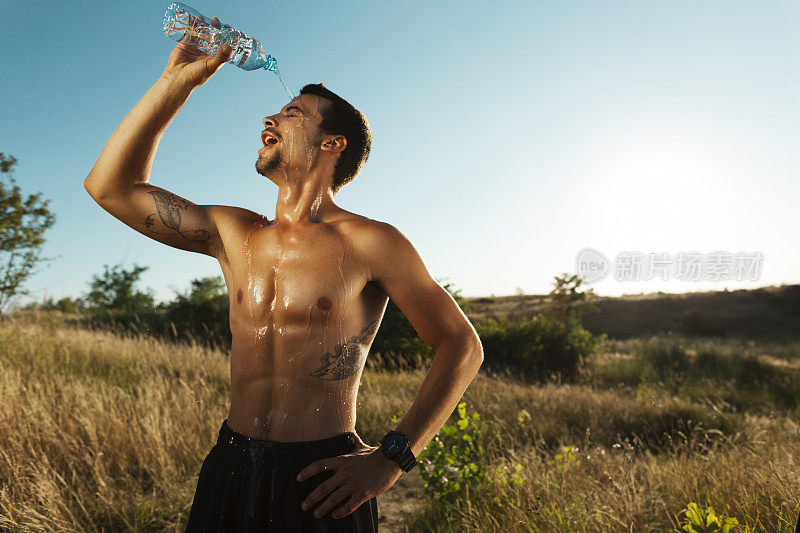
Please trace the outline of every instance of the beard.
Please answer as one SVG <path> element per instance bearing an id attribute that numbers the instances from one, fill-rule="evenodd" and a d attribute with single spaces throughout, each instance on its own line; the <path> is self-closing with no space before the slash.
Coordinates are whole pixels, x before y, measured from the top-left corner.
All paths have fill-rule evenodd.
<path id="1" fill-rule="evenodd" d="M 282 155 L 279 149 L 275 148 L 267 152 L 267 156 L 261 157 L 260 155 L 255 164 L 256 171 L 260 174 L 266 177 L 272 172 L 283 166 L 284 162 Z"/>

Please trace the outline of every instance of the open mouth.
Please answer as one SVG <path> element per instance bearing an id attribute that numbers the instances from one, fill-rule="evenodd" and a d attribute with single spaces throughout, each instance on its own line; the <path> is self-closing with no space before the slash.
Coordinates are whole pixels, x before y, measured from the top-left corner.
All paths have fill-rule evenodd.
<path id="1" fill-rule="evenodd" d="M 262 142 L 265 148 L 266 147 L 272 146 L 276 143 L 277 145 L 278 139 L 271 134 L 267 132 L 262 132 Z"/>

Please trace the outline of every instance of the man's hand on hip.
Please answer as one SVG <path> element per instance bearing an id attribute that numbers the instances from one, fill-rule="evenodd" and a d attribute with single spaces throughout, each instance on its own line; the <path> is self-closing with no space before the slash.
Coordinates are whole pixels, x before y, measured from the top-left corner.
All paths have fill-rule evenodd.
<path id="1" fill-rule="evenodd" d="M 379 448 L 363 444 L 360 448 L 349 454 L 319 460 L 305 467 L 298 475 L 298 481 L 305 480 L 318 473 L 325 471 L 335 471 L 334 475 L 319 484 L 315 489 L 302 503 L 302 510 L 310 509 L 319 501 L 325 498 L 315 513 L 315 517 L 321 517 L 333 509 L 332 518 L 341 518 L 353 512 L 364 502 L 385 492 L 391 488 L 403 472 L 398 463 L 385 457 Z"/>

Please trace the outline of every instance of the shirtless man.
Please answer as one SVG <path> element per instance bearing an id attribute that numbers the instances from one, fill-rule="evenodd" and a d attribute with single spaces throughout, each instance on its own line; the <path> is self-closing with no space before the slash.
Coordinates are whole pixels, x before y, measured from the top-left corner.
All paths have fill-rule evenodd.
<path id="1" fill-rule="evenodd" d="M 206 82 L 230 57 L 231 47 L 223 46 L 213 58 L 184 43 L 176 45 L 161 76 L 115 130 L 84 183 L 88 193 L 106 211 L 140 233 L 169 246 L 211 256 L 219 260 L 230 298 L 231 357 L 231 400 L 228 418 L 223 422 L 217 442 L 203 462 L 186 531 L 377 531 L 377 498 L 416 464 L 416 458 L 447 420 L 483 362 L 482 346 L 474 329 L 452 297 L 432 278 L 413 244 L 393 226 L 338 208 L 333 195 L 357 175 L 370 151 L 370 131 L 363 114 L 321 85 L 308 85 L 276 114 L 264 117 L 256 171 L 280 187 L 274 220 L 247 209 L 220 205 L 199 205 L 148 182 L 159 139 L 194 89 Z M 410 409 L 378 447 L 365 444 L 355 432 L 357 390 L 367 355 L 390 297 L 399 306 L 423 340 L 436 350 L 435 358 Z"/>

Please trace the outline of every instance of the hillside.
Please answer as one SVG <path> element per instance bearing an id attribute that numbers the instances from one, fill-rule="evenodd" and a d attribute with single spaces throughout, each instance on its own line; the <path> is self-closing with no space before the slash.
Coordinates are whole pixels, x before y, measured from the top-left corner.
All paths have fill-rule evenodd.
<path id="1" fill-rule="evenodd" d="M 595 333 L 606 333 L 612 338 L 626 338 L 671 332 L 693 335 L 797 338 L 800 334 L 800 285 L 780 285 L 748 290 L 698 292 L 672 294 L 664 292 L 616 297 L 594 296 L 591 300 L 600 312 L 587 315 L 584 320 L 585 327 Z M 543 309 L 549 300 L 548 295 L 522 295 L 516 296 L 465 298 L 468 305 L 467 314 L 474 323 L 491 318 L 517 320 L 530 317 Z"/>

